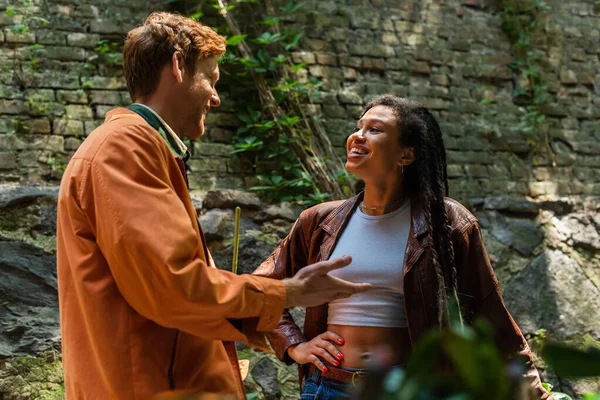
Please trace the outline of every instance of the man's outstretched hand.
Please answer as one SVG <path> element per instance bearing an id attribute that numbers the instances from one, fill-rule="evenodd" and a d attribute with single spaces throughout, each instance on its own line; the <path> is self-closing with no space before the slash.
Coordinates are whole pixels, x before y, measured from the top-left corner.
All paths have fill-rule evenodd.
<path id="1" fill-rule="evenodd" d="M 328 275 L 330 271 L 344 267 L 350 264 L 352 260 L 350 256 L 343 256 L 331 260 L 319 262 L 300 269 L 294 277 L 284 280 L 286 288 L 286 308 L 298 306 L 299 307 L 310 307 L 319 305 L 330 302 L 337 299 L 349 297 L 354 294 L 368 290 L 372 286 L 367 283 L 353 283 Z"/>

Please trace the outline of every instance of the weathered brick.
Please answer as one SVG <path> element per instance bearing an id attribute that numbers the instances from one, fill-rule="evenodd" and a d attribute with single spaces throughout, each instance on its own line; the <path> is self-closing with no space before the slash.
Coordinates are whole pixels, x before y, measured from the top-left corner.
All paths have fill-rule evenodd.
<path id="1" fill-rule="evenodd" d="M 471 165 L 465 165 L 465 169 L 467 176 L 475 178 L 487 178 L 489 175 L 488 171 L 486 166 L 482 165 L 475 165 L 469 164 Z"/>
<path id="2" fill-rule="evenodd" d="M 66 105 L 65 108 L 65 113 L 67 118 L 80 120 L 93 119 L 93 113 L 91 108 L 87 106 L 83 105 Z"/>
<path id="3" fill-rule="evenodd" d="M 315 53 L 316 57 L 317 63 L 324 65 L 329 65 L 334 66 L 338 65 L 338 62 L 337 55 L 333 53 L 316 52 L 318 53 Z"/>
<path id="4" fill-rule="evenodd" d="M 303 52 L 295 52 L 291 53 L 291 56 L 294 63 L 300 63 L 305 62 L 310 64 L 314 64 L 316 62 L 316 58 L 314 53 L 312 52 L 307 52 L 301 51 Z"/>
<path id="5" fill-rule="evenodd" d="M 338 96 L 340 103 L 345 104 L 362 104 L 363 100 L 361 96 L 356 93 L 347 91 L 340 93 Z"/>
<path id="6" fill-rule="evenodd" d="M 134 26 L 130 24 L 123 24 L 117 23 L 112 20 L 104 19 L 98 19 L 90 21 L 90 30 L 92 33 L 105 34 L 125 34 Z"/>
<path id="7" fill-rule="evenodd" d="M 83 80 L 83 87 L 87 89 L 125 89 L 127 88 L 125 79 L 121 77 L 112 77 L 94 76 Z"/>
<path id="8" fill-rule="evenodd" d="M 48 135 L 43 136 L 37 136 L 33 137 L 33 142 L 29 143 L 28 148 L 34 150 L 36 149 L 49 151 L 54 152 L 60 152 L 64 150 L 64 139 L 62 136 Z"/>
<path id="9" fill-rule="evenodd" d="M 31 32 L 19 33 L 11 32 L 13 31 L 9 30 L 5 32 L 5 38 L 6 42 L 11 43 L 26 43 L 28 44 L 35 43 L 35 34 Z"/>
<path id="10" fill-rule="evenodd" d="M 25 132 L 31 134 L 47 134 L 51 133 L 50 121 L 45 118 L 39 118 L 37 119 L 33 119 L 25 120 L 21 121 L 22 129 Z"/>
<path id="11" fill-rule="evenodd" d="M 0 102 L 0 115 L 5 114 L 24 114 L 28 113 L 29 109 L 27 103 L 21 100 L 16 100 L 2 99 Z"/>
<path id="12" fill-rule="evenodd" d="M 392 57 L 394 54 L 393 48 L 384 45 L 367 43 L 350 43 L 349 50 L 351 55 L 365 56 L 376 57 Z"/>
<path id="13" fill-rule="evenodd" d="M 232 131 L 216 127 L 211 128 L 213 129 L 208 129 L 208 136 L 211 141 L 219 143 L 228 143 L 226 144 L 232 143 L 232 141 L 234 134 Z"/>
<path id="14" fill-rule="evenodd" d="M 233 146 L 229 145 L 196 141 L 193 145 L 193 157 L 195 158 L 199 156 L 228 156 L 230 157 L 233 150 Z"/>
<path id="15" fill-rule="evenodd" d="M 95 112 L 96 118 L 99 118 L 104 119 L 107 113 L 111 110 L 115 108 L 114 106 L 110 105 L 97 105 L 95 108 Z"/>
<path id="16" fill-rule="evenodd" d="M 89 94 L 91 104 L 98 104 L 117 105 L 121 103 L 122 99 L 121 93 L 116 91 L 90 91 Z"/>
<path id="17" fill-rule="evenodd" d="M 58 45 L 67 46 L 67 34 L 63 32 L 59 32 L 47 29 L 45 30 L 40 30 L 36 32 L 37 40 L 38 43 L 44 45 Z"/>
<path id="18" fill-rule="evenodd" d="M 0 151 L 0 170 L 9 170 L 17 168 L 16 158 L 16 154 L 13 152 Z"/>
<path id="19" fill-rule="evenodd" d="M 58 90 L 56 94 L 58 101 L 68 103 L 87 104 L 88 100 L 88 96 L 85 91 L 81 90 Z"/>
<path id="20" fill-rule="evenodd" d="M 45 55 L 50 59 L 54 59 L 64 61 L 82 61 L 86 59 L 85 49 L 62 46 L 48 46 L 44 49 L 46 50 Z"/>
<path id="21" fill-rule="evenodd" d="M 75 33 L 70 33 L 67 37 L 68 44 L 71 46 L 86 48 L 92 48 L 96 47 L 97 43 L 100 39 L 100 35 L 95 34 Z"/>
<path id="22" fill-rule="evenodd" d="M 53 121 L 53 132 L 55 135 L 70 136 L 84 136 L 84 125 L 83 121 L 76 120 L 63 118 L 61 119 L 57 119 Z"/>
<path id="23" fill-rule="evenodd" d="M 571 70 L 565 69 L 561 69 L 560 74 L 560 79 L 563 84 L 577 84 L 578 80 L 577 81 L 577 76 L 575 72 Z"/>
<path id="24" fill-rule="evenodd" d="M 82 141 L 76 138 L 70 137 L 71 138 L 66 138 L 64 144 L 64 149 L 68 151 L 73 151 L 77 150 L 80 145 L 81 145 Z"/>
<path id="25" fill-rule="evenodd" d="M 205 157 L 201 159 L 191 159 L 187 162 L 191 170 L 190 175 L 193 175 L 205 172 L 227 172 L 227 163 L 226 158 L 217 158 Z"/>
<path id="26" fill-rule="evenodd" d="M 236 127 L 240 125 L 240 122 L 235 114 L 227 113 L 211 112 L 206 115 L 206 124 L 215 125 L 222 127 Z"/>
<path id="27" fill-rule="evenodd" d="M 86 137 L 88 135 L 99 126 L 102 125 L 103 121 L 101 120 L 95 120 L 91 121 L 84 121 L 84 125 L 85 133 Z"/>

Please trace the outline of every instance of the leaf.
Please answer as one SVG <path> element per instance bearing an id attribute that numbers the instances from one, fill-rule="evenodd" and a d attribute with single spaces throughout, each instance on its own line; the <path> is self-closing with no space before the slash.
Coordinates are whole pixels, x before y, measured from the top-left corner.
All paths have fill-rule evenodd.
<path id="1" fill-rule="evenodd" d="M 303 62 L 301 63 L 300 63 L 290 66 L 289 69 L 295 72 L 297 72 L 299 69 L 303 68 L 309 64 L 307 62 Z"/>
<path id="2" fill-rule="evenodd" d="M 13 7 L 8 7 L 5 12 L 6 16 L 8 16 L 9 17 L 13 15 L 15 11 L 15 8 Z"/>
<path id="3" fill-rule="evenodd" d="M 294 47 L 297 46 L 300 39 L 303 35 L 302 32 L 300 32 L 296 34 L 292 40 L 292 41 L 287 44 L 286 43 L 285 49 L 289 51 L 290 50 Z"/>
<path id="4" fill-rule="evenodd" d="M 247 36 L 246 34 L 242 35 L 238 35 L 232 36 L 227 38 L 226 43 L 227 45 L 232 46 L 236 45 L 244 41 Z"/>
<path id="5" fill-rule="evenodd" d="M 204 14 L 201 10 L 190 15 L 190 18 L 195 19 L 193 20 L 198 21 Z"/>
<path id="6" fill-rule="evenodd" d="M 261 21 L 261 24 L 268 25 L 274 25 L 278 23 L 279 22 L 279 18 L 275 17 L 267 17 L 265 20 Z"/>
<path id="7" fill-rule="evenodd" d="M 542 351 L 542 357 L 554 370 L 559 377 L 588 377 L 600 375 L 600 349 L 594 347 L 590 347 L 585 350 L 580 350 L 560 344 L 550 343 L 546 343 Z"/>

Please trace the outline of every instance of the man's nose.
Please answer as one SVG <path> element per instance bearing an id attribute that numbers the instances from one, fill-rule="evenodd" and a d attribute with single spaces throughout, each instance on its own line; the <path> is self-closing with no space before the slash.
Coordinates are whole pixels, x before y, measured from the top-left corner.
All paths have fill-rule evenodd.
<path id="1" fill-rule="evenodd" d="M 221 103 L 220 97 L 216 91 L 215 90 L 211 97 L 210 102 L 211 107 L 218 107 Z"/>

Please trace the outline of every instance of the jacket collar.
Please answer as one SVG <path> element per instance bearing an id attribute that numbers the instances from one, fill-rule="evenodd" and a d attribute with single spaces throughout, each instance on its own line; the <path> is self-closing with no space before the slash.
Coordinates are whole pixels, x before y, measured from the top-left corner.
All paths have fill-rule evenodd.
<path id="1" fill-rule="evenodd" d="M 322 229 L 330 235 L 336 237 L 343 229 L 349 220 L 352 214 L 364 197 L 364 191 L 341 203 L 338 207 L 331 212 L 319 226 Z M 428 231 L 426 220 L 424 215 L 421 201 L 419 201 L 418 196 L 411 196 L 411 230 L 416 238 L 420 237 Z"/>

